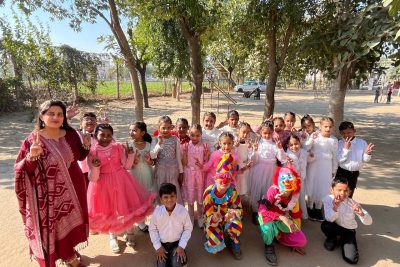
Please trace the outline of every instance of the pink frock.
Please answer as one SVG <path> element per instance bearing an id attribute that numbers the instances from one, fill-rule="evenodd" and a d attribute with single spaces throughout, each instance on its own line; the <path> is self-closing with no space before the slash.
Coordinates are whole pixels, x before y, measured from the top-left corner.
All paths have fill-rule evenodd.
<path id="1" fill-rule="evenodd" d="M 183 151 L 187 149 L 187 164 L 184 168 L 183 196 L 184 200 L 190 204 L 194 204 L 196 201 L 201 204 L 203 201 L 204 178 L 204 174 L 201 168 L 196 165 L 196 160 L 203 165 L 204 159 L 204 150 L 207 145 L 200 142 L 194 146 L 191 141 L 183 149 Z"/>
<path id="2" fill-rule="evenodd" d="M 155 194 L 151 193 L 136 180 L 132 178 L 131 174 L 126 170 L 132 166 L 133 160 L 133 153 L 126 157 L 124 146 L 114 142 L 105 147 L 103 147 L 97 144 L 90 153 L 88 158 L 90 183 L 89 184 L 87 198 L 88 198 L 89 226 L 90 230 L 103 233 L 108 233 L 119 234 L 131 228 L 134 223 L 142 221 L 154 211 L 153 202 L 155 198 Z M 91 164 L 93 157 L 97 154 L 101 163 L 100 167 L 95 167 Z"/>

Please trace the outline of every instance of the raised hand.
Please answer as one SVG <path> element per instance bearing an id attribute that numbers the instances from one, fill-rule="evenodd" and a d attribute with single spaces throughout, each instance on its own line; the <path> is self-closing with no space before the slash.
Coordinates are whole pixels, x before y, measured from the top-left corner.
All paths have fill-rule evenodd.
<path id="1" fill-rule="evenodd" d="M 350 205 L 355 213 L 361 216 L 364 216 L 364 214 L 360 204 L 353 200 L 352 198 L 348 198 L 348 201 Z"/>
<path id="2" fill-rule="evenodd" d="M 66 116 L 68 120 L 70 120 L 74 117 L 80 113 L 78 105 L 74 102 L 73 103 L 73 104 L 67 107 L 66 112 Z"/>
<path id="3" fill-rule="evenodd" d="M 33 133 L 33 137 L 32 144 L 30 147 L 30 149 L 29 153 L 31 157 L 36 157 L 40 156 L 43 152 L 43 149 L 40 142 L 40 135 L 37 131 Z"/>
<path id="4" fill-rule="evenodd" d="M 258 142 L 255 142 L 252 146 L 253 150 L 256 151 L 258 150 Z"/>
<path id="5" fill-rule="evenodd" d="M 220 207 L 218 204 L 218 208 L 217 211 L 213 213 L 212 218 L 212 219 L 214 222 L 218 222 L 222 221 L 222 216 L 220 212 Z"/>
<path id="6" fill-rule="evenodd" d="M 204 160 L 208 160 L 210 156 L 211 152 L 208 145 L 207 144 L 203 144 L 204 149 L 204 153 L 203 156 Z"/>
<path id="7" fill-rule="evenodd" d="M 317 132 L 313 132 L 311 135 L 312 138 L 315 139 L 318 137 L 318 133 Z"/>
<path id="8" fill-rule="evenodd" d="M 342 201 L 339 195 L 337 196 L 335 196 L 332 202 L 333 206 L 333 210 L 336 212 L 337 212 L 340 205 Z"/>
<path id="9" fill-rule="evenodd" d="M 364 152 L 369 155 L 372 155 L 373 149 L 375 145 L 371 143 L 370 142 Z"/>
<path id="10" fill-rule="evenodd" d="M 101 162 L 98 156 L 98 152 L 96 150 L 96 153 L 92 160 L 92 165 L 95 167 L 99 167 L 101 164 Z"/>
<path id="11" fill-rule="evenodd" d="M 162 145 L 164 139 L 162 135 L 159 134 L 157 137 L 158 141 L 158 145 Z"/>
<path id="12" fill-rule="evenodd" d="M 107 113 L 104 111 L 100 113 L 100 123 L 105 124 L 109 124 L 109 119 Z"/>
<path id="13" fill-rule="evenodd" d="M 275 137 L 274 140 L 276 144 L 276 146 L 280 149 L 284 148 L 283 147 L 279 137 Z"/>
<path id="14" fill-rule="evenodd" d="M 134 147 L 129 145 L 129 143 L 130 142 L 126 141 L 126 145 L 125 149 L 127 154 L 133 154 L 134 152 Z"/>
<path id="15" fill-rule="evenodd" d="M 352 138 L 350 137 L 348 137 L 344 139 L 344 149 L 345 149 L 349 150 L 351 146 L 351 142 Z"/>
<path id="16" fill-rule="evenodd" d="M 147 164 L 152 165 L 153 165 L 153 160 L 152 160 L 149 152 L 146 152 L 144 155 L 144 160 L 145 160 Z"/>
<path id="17" fill-rule="evenodd" d="M 83 145 L 87 147 L 91 146 L 91 135 L 87 132 L 84 130 L 83 131 Z"/>

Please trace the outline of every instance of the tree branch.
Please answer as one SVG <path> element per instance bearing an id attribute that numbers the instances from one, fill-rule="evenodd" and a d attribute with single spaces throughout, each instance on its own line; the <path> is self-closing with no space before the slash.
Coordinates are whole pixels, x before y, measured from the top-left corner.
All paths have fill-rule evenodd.
<path id="1" fill-rule="evenodd" d="M 281 51 L 280 57 L 278 63 L 278 68 L 279 70 L 283 68 L 284 63 L 287 53 L 290 41 L 294 28 L 294 21 L 292 18 L 289 20 L 289 24 L 284 38 L 283 47 Z"/>
<path id="2" fill-rule="evenodd" d="M 110 28 L 112 28 L 111 24 L 107 18 L 105 17 L 103 13 L 102 13 L 97 9 L 93 7 L 90 7 L 90 9 L 98 15 L 107 23 Z"/>

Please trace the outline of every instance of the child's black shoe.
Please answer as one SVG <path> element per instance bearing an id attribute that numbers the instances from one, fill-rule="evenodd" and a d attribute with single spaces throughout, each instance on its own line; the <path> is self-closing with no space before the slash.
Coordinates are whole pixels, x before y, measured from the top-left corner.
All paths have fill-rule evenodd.
<path id="1" fill-rule="evenodd" d="M 325 249 L 327 249 L 329 251 L 333 251 L 335 249 L 336 245 L 336 238 L 329 237 L 325 239 L 324 245 Z"/>
<path id="2" fill-rule="evenodd" d="M 254 225 L 259 225 L 258 217 L 258 213 L 257 212 L 253 212 L 252 215 L 252 221 Z"/>
<path id="3" fill-rule="evenodd" d="M 276 266 L 278 264 L 277 261 L 277 257 L 274 250 L 274 246 L 272 244 L 270 245 L 265 245 L 265 256 L 268 264 L 272 266 Z"/>

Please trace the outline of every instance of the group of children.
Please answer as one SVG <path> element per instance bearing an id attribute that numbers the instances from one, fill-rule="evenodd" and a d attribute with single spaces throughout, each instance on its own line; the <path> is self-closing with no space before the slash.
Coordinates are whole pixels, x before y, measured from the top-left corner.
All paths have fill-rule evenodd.
<path id="1" fill-rule="evenodd" d="M 302 254 L 307 240 L 301 229 L 301 219 L 322 221 L 321 229 L 327 237 L 324 246 L 330 251 L 340 241 L 344 259 L 350 263 L 357 263 L 358 255 L 355 237 L 355 214 L 367 225 L 373 220 L 352 198 L 362 164 L 371 159 L 373 145 L 355 136 L 356 131 L 352 122 L 342 122 L 339 127 L 342 138 L 339 142 L 332 134 L 334 123 L 330 117 L 322 117 L 318 130 L 309 114 L 301 118 L 301 130 L 295 129 L 296 115 L 290 111 L 283 116 L 267 119 L 261 125 L 254 127 L 245 122 L 239 122 L 239 113 L 233 110 L 228 113 L 227 121 L 215 128 L 216 116 L 211 112 L 204 113 L 202 126 L 198 124 L 189 125 L 186 119 L 179 117 L 175 125 L 169 116 L 160 117 L 157 129 L 151 137 L 144 122 L 136 122 L 129 126 L 130 141 L 123 145 L 118 143 L 113 136 L 113 128 L 105 121 L 96 125 L 96 116 L 92 113 L 84 113 L 79 133 L 92 133 L 92 147 L 88 157 L 81 165 L 89 180 L 88 191 L 89 226 L 91 231 L 110 234 L 110 249 L 117 254 L 120 250 L 117 240 L 117 234 L 125 233 L 127 245 L 134 246 L 133 229 L 135 222 L 143 232 L 149 231 L 151 240 L 156 251 L 157 266 L 184 266 L 187 262 L 185 249 L 195 222 L 205 233 L 204 249 L 211 253 L 217 253 L 228 247 L 236 259 L 241 259 L 240 237 L 242 230 L 243 202 L 251 206 L 253 223 L 259 225 L 265 245 L 265 255 L 269 265 L 277 265 L 277 260 L 273 245 L 274 239 Z M 145 224 L 146 217 L 152 215 L 149 226 Z M 161 204 L 154 209 L 155 203 Z"/>

